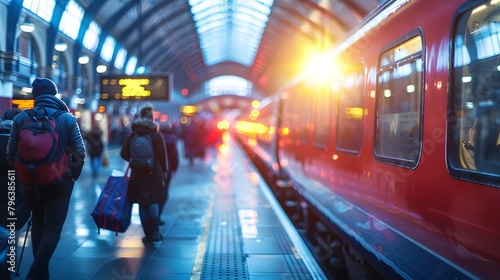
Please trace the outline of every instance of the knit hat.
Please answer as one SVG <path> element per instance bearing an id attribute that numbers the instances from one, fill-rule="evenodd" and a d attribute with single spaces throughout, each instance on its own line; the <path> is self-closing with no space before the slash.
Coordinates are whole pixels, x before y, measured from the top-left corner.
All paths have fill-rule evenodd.
<path id="1" fill-rule="evenodd" d="M 50 79 L 44 78 L 37 78 L 33 81 L 32 86 L 32 94 L 35 100 L 39 95 L 45 94 L 56 95 L 57 91 L 57 87 L 54 82 L 53 83 Z"/>

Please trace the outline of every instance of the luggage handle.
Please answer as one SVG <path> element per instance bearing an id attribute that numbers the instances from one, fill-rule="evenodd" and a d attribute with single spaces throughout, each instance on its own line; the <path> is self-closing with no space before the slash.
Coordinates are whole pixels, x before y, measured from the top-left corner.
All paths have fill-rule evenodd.
<path id="1" fill-rule="evenodd" d="M 131 170 L 130 168 L 130 164 L 128 161 L 126 167 L 124 174 L 124 177 L 129 178 L 130 178 L 130 174 Z"/>

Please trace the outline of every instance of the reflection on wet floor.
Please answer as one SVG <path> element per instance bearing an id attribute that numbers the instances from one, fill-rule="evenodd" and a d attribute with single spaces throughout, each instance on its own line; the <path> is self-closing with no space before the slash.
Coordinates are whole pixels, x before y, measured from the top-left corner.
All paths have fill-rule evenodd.
<path id="1" fill-rule="evenodd" d="M 131 225 L 126 232 L 115 236 L 115 232 L 103 230 L 99 233 L 90 214 L 109 175 L 113 169 L 124 170 L 127 164 L 119 157 L 119 148 L 109 149 L 110 165 L 102 169 L 99 178 L 92 178 L 89 164 L 85 165 L 81 177 L 75 185 L 68 215 L 59 244 L 50 263 L 50 279 L 56 280 L 139 279 L 143 280 L 160 279 L 267 279 L 291 279 L 297 277 L 305 279 L 317 278 L 310 275 L 304 265 L 289 265 L 300 261 L 295 257 L 290 243 L 266 201 L 260 193 L 258 175 L 247 170 L 241 152 L 233 147 L 230 142 L 220 146 L 219 150 L 211 149 L 203 161 L 197 160 L 192 167 L 181 157 L 180 167 L 172 182 L 168 200 L 161 218 L 165 224 L 160 227 L 164 240 L 157 246 L 142 244 L 142 238 L 144 234 L 140 222 L 137 205 L 134 205 Z M 29 239 L 19 271 L 23 280 L 33 259 Z M 20 232 L 19 245 L 24 241 L 25 229 Z"/>

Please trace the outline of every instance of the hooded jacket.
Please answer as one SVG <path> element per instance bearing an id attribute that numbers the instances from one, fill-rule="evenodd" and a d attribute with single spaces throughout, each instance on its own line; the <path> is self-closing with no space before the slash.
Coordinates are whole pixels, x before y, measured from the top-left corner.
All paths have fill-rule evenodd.
<path id="1" fill-rule="evenodd" d="M 158 126 L 151 119 L 145 118 L 137 118 L 132 121 L 131 125 L 132 133 L 128 136 L 123 145 L 121 151 L 121 157 L 130 162 L 130 147 L 132 139 L 136 134 L 143 135 L 150 135 L 154 149 L 154 160 L 152 173 L 143 173 L 132 170 L 130 177 L 128 193 L 128 198 L 130 203 L 138 203 L 144 205 L 148 205 L 160 202 L 162 197 L 164 175 L 167 170 L 166 163 L 166 156 L 165 143 L 162 134 L 158 132 Z"/>
<path id="2" fill-rule="evenodd" d="M 65 149 L 68 156 L 68 175 L 75 181 L 79 178 L 84 164 L 86 150 L 84 144 L 76 118 L 68 112 L 70 111 L 64 102 L 55 96 L 48 94 L 43 94 L 36 98 L 34 103 L 35 109 L 45 108 L 50 115 L 59 110 L 66 112 L 56 117 L 56 124 L 61 143 Z M 14 166 L 15 158 L 19 147 L 17 146 L 19 129 L 30 117 L 26 111 L 22 111 L 14 117 L 10 136 L 7 147 L 7 160 L 12 169 Z"/>

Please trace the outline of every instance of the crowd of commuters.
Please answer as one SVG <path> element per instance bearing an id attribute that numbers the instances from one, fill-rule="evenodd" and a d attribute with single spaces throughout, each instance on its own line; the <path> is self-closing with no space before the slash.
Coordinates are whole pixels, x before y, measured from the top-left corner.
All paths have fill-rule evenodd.
<path id="1" fill-rule="evenodd" d="M 49 263 L 60 239 L 62 229 L 68 212 L 70 200 L 74 185 L 79 178 L 85 162 L 89 165 L 93 178 L 99 178 L 102 166 L 107 159 L 105 135 L 97 123 L 89 132 L 81 131 L 77 121 L 63 101 L 56 97 L 57 87 L 50 79 L 36 78 L 32 84 L 32 93 L 34 100 L 34 109 L 22 111 L 17 109 L 8 110 L 0 121 L 0 150 L 4 155 L 0 161 L 0 179 L 4 187 L 0 202 L 6 209 L 8 202 L 8 172 L 19 167 L 19 144 L 23 137 L 22 131 L 25 125 L 30 123 L 33 118 L 43 114 L 53 117 L 53 123 L 46 123 L 53 126 L 56 141 L 62 146 L 65 159 L 64 174 L 47 183 L 39 183 L 36 177 L 24 179 L 21 173 L 16 173 L 16 235 L 30 220 L 33 261 L 26 275 L 26 279 L 49 279 Z M 170 123 L 155 123 L 153 116 L 154 109 L 152 105 L 146 104 L 139 110 L 139 114 L 131 121 L 129 131 L 122 141 L 119 155 L 131 165 L 132 161 L 131 144 L 137 135 L 148 136 L 151 140 L 154 154 L 150 170 L 129 169 L 128 202 L 139 204 L 139 214 L 144 234 L 142 241 L 146 244 L 161 242 L 162 238 L 159 227 L 164 223 L 160 217 L 168 198 L 168 190 L 172 179 L 179 166 L 179 154 L 177 148 L 178 137 L 184 141 L 186 158 L 205 157 L 205 146 L 203 124 L 197 121 L 183 127 L 182 132 L 177 133 Z M 0 279 L 12 279 L 13 273 L 8 271 L 2 263 Z M 4 214 L 1 218 L 0 237 L 7 227 L 8 218 Z M 0 238 L 0 252 L 6 244 L 6 238 Z M 17 182 L 17 177 L 21 177 L 21 182 Z"/>

